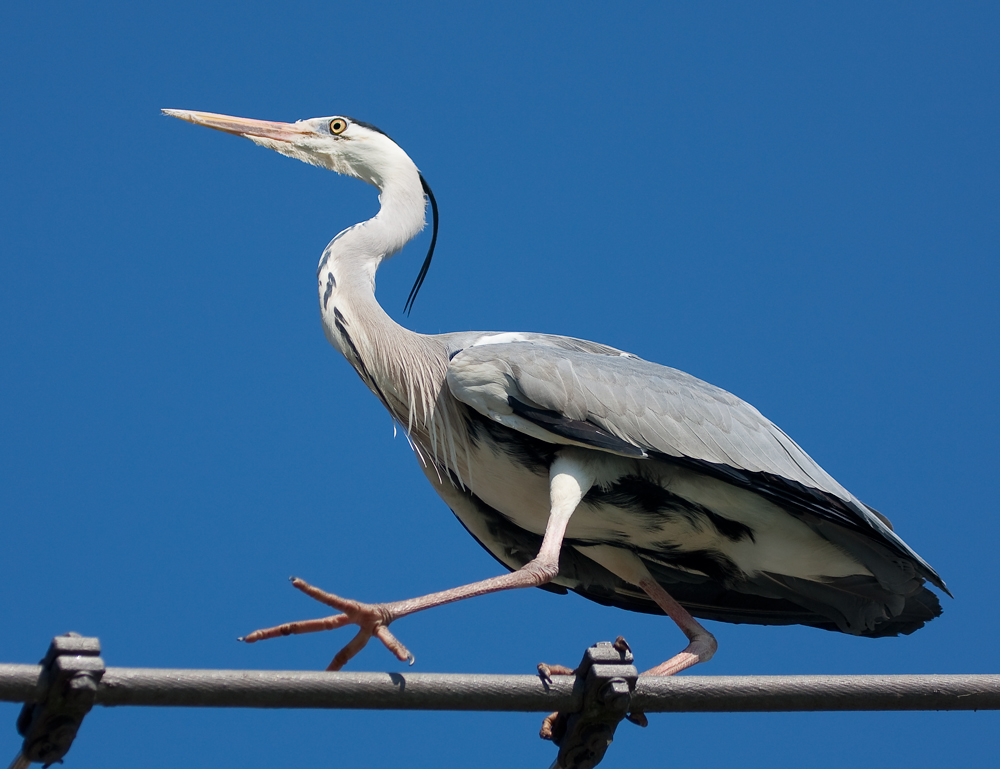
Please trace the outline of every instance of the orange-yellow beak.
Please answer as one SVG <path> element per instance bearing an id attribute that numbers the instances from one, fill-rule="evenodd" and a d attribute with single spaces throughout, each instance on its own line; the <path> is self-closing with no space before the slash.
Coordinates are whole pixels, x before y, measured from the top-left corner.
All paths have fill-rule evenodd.
<path id="1" fill-rule="evenodd" d="M 233 134 L 247 137 L 251 136 L 294 143 L 304 136 L 314 133 L 312 129 L 304 124 L 274 122 L 203 112 L 169 109 L 162 109 L 164 114 L 178 118 L 194 124 Z"/>

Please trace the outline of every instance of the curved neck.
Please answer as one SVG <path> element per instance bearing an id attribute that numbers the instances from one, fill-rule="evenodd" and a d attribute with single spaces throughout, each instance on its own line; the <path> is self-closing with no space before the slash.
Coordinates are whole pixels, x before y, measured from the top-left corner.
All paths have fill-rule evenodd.
<path id="1" fill-rule="evenodd" d="M 424 216 L 426 201 L 416 168 L 411 178 L 395 182 L 380 189 L 380 210 L 373 218 L 355 225 L 338 234 L 328 246 L 323 255 L 320 270 L 327 264 L 332 266 L 337 280 L 351 281 L 360 280 L 373 291 L 375 274 L 381 262 L 399 252 L 426 225 Z"/>
<path id="2" fill-rule="evenodd" d="M 446 386 L 448 350 L 438 338 L 417 334 L 395 323 L 379 305 L 374 295 L 376 270 L 382 261 L 400 250 L 424 225 L 425 197 L 416 168 L 408 185 L 386 185 L 380 194 L 381 208 L 377 215 L 340 233 L 327 247 L 321 259 L 317 275 L 321 315 L 326 338 L 340 351 L 407 434 L 414 449 L 425 466 L 434 465 L 441 477 L 439 458 L 449 457 L 449 465 L 462 482 L 462 467 L 468 467 L 468 440 L 458 428 L 462 417 Z"/>
<path id="3" fill-rule="evenodd" d="M 344 355 L 368 386 L 383 402 L 395 418 L 409 430 L 417 423 L 432 419 L 433 405 L 443 384 L 447 361 L 444 356 L 444 366 L 433 365 L 438 356 L 428 348 L 435 346 L 433 342 L 398 325 L 382 309 L 374 295 L 376 271 L 383 260 L 395 254 L 423 228 L 426 200 L 415 166 L 413 173 L 381 188 L 379 213 L 373 218 L 344 230 L 333 239 L 324 252 L 317 273 L 320 308 L 325 334 L 332 345 Z"/>

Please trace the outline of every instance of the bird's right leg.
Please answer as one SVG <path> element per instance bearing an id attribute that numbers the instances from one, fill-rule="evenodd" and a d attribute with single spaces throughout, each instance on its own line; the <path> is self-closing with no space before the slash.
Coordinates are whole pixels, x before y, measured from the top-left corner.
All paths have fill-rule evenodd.
<path id="1" fill-rule="evenodd" d="M 688 639 L 689 643 L 685 649 L 659 665 L 640 674 L 648 675 L 671 676 L 701 662 L 710 660 L 717 649 L 717 642 L 714 636 L 706 629 L 655 580 L 641 560 L 632 552 L 623 548 L 605 545 L 576 546 L 580 552 L 623 580 L 639 587 L 671 618 Z"/>
<path id="2" fill-rule="evenodd" d="M 687 647 L 661 664 L 642 673 L 642 676 L 671 676 L 699 663 L 709 661 L 717 649 L 717 642 L 714 636 L 707 630 L 654 579 L 640 559 L 633 553 L 625 549 L 603 545 L 584 547 L 578 546 L 579 551 L 625 581 L 640 587 L 675 623 L 690 641 Z M 551 739 L 565 726 L 559 724 L 560 712 L 549 714 L 543 721 L 540 736 L 544 739 Z M 551 675 L 571 675 L 576 672 L 562 666 L 552 666 L 541 664 L 538 672 L 543 679 Z M 629 719 L 644 726 L 646 719 L 640 711 L 629 714 Z"/>
<path id="3" fill-rule="evenodd" d="M 574 511 L 595 480 L 594 460 L 589 459 L 587 450 L 568 448 L 561 451 L 551 465 L 549 477 L 550 511 L 541 547 L 535 558 L 514 572 L 425 596 L 389 603 L 367 604 L 333 595 L 294 578 L 293 585 L 311 597 L 338 610 L 342 614 L 320 619 L 295 622 L 256 631 L 240 639 L 249 643 L 285 635 L 306 633 L 338 628 L 350 624 L 360 625 L 359 633 L 334 657 L 327 670 L 338 670 L 362 649 L 374 635 L 399 659 L 413 661 L 413 656 L 388 630 L 388 625 L 401 617 L 438 606 L 477 596 L 510 589 L 539 586 L 551 581 L 559 572 L 559 555 L 567 526 Z"/>

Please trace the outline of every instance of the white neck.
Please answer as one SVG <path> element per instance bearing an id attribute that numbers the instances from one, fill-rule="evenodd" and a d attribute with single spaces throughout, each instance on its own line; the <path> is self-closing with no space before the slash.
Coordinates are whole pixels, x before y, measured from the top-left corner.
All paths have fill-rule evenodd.
<path id="1" fill-rule="evenodd" d="M 375 217 L 346 229 L 334 238 L 324 251 L 317 274 L 319 301 L 324 331 L 330 343 L 344 355 L 366 383 L 382 400 L 395 418 L 409 428 L 413 419 L 413 383 L 409 380 L 407 360 L 424 344 L 426 339 L 396 324 L 382 309 L 374 295 L 376 271 L 382 261 L 396 253 L 423 228 L 426 201 L 419 177 L 414 166 L 411 174 L 395 176 L 394 183 L 386 183 L 380 194 L 381 209 Z M 443 372 L 420 384 L 423 396 L 435 398 L 443 380 Z M 421 416 L 429 416 L 430 403 L 425 402 Z"/>
<path id="2" fill-rule="evenodd" d="M 405 184 L 386 184 L 380 195 L 381 209 L 377 215 L 340 233 L 328 246 L 321 259 L 317 276 L 322 322 L 328 341 L 341 352 L 406 432 L 422 463 L 437 465 L 439 457 L 449 456 L 449 465 L 461 476 L 459 455 L 467 455 L 469 448 L 465 443 L 458 445 L 448 437 L 455 434 L 451 427 L 461 423 L 454 399 L 448 396 L 445 383 L 448 361 L 446 345 L 434 337 L 417 334 L 398 325 L 384 312 L 374 296 L 375 274 L 380 262 L 397 252 L 424 227 L 425 194 L 415 167 Z"/>
<path id="3" fill-rule="evenodd" d="M 321 262 L 321 270 L 326 266 L 332 267 L 337 281 L 361 280 L 374 290 L 374 276 L 381 262 L 399 252 L 425 225 L 424 214 L 426 203 L 422 186 L 414 168 L 414 174 L 403 183 L 398 182 L 381 189 L 379 198 L 381 205 L 379 213 L 371 219 L 348 228 L 336 236 L 324 252 Z"/>

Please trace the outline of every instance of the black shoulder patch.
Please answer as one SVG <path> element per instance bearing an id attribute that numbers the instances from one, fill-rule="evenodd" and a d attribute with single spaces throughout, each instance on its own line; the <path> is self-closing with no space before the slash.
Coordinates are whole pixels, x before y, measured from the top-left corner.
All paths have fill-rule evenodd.
<path id="1" fill-rule="evenodd" d="M 509 395 L 508 402 L 515 414 L 522 417 L 555 434 L 595 448 L 630 457 L 643 458 L 647 456 L 644 450 L 604 431 L 590 422 L 570 419 L 554 411 L 532 407 Z"/>

